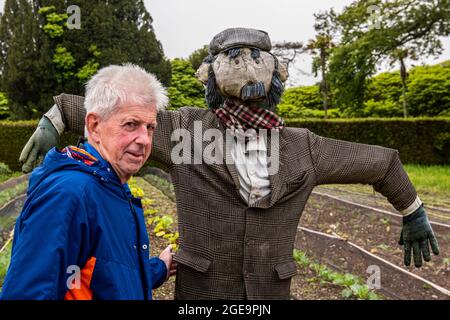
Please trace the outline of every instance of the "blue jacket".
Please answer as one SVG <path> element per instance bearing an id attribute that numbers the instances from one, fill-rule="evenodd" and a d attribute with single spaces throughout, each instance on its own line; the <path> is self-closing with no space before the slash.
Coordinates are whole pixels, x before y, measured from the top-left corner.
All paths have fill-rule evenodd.
<path id="1" fill-rule="evenodd" d="M 149 242 L 140 199 L 133 197 L 127 184 L 122 185 L 118 177 L 111 167 L 91 145 L 85 144 L 85 150 L 72 147 L 60 151 L 55 148 L 48 152 L 42 165 L 34 170 L 29 180 L 28 197 L 23 209 L 16 222 L 11 261 L 5 280 L 0 299 L 152 299 L 152 289 L 161 285 L 166 277 L 167 270 L 163 261 L 158 258 L 149 258 Z"/>

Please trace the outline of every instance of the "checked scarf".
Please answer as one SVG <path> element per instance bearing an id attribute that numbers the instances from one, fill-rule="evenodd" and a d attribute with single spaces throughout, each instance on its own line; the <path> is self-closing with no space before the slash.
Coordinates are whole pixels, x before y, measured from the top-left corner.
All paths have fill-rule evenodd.
<path id="1" fill-rule="evenodd" d="M 277 115 L 272 111 L 261 108 L 255 105 L 244 105 L 237 103 L 231 99 L 227 99 L 221 108 L 211 109 L 225 126 L 233 131 L 245 131 L 249 129 L 265 129 L 270 130 L 272 129 L 277 130 L 282 129 L 285 125 L 283 119 Z"/>

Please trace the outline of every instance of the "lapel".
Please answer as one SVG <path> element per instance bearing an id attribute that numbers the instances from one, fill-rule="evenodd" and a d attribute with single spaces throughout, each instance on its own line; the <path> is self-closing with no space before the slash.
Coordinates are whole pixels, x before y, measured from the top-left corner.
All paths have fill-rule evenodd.
<path id="1" fill-rule="evenodd" d="M 270 202 L 269 206 L 273 206 L 281 197 L 284 183 L 286 180 L 286 167 L 282 164 L 286 163 L 284 158 L 287 154 L 285 139 L 283 139 L 283 133 L 284 129 L 281 129 L 278 134 L 278 142 L 275 141 L 272 146 L 272 137 L 270 134 L 268 138 L 268 160 L 274 158 L 272 154 L 278 154 L 278 157 L 274 157 L 278 162 L 278 166 L 275 166 L 275 170 L 273 172 L 269 172 L 269 178 L 271 186 Z"/>
<path id="2" fill-rule="evenodd" d="M 239 198 L 241 198 L 239 190 L 240 190 L 240 184 L 239 179 L 238 172 L 232 158 L 231 153 L 231 148 L 233 140 L 233 136 L 227 137 L 226 129 L 213 112 L 209 113 L 210 118 L 205 121 L 205 124 L 202 129 L 203 135 L 205 131 L 212 128 L 218 129 L 221 133 L 222 139 L 222 154 L 220 155 L 222 162 L 221 164 L 210 164 L 209 166 L 215 169 L 218 173 L 224 177 L 231 177 L 232 182 Z M 206 146 L 209 142 L 203 142 L 203 151 Z"/>
<path id="3" fill-rule="evenodd" d="M 283 139 L 283 129 L 281 129 L 278 135 L 279 141 L 277 144 L 276 139 L 272 145 L 272 135 L 268 133 L 267 142 L 267 160 L 269 161 L 275 157 L 271 157 L 271 155 L 278 154 L 278 158 L 273 159 L 278 162 L 278 166 L 275 166 L 273 171 L 269 170 L 269 177 L 271 192 L 269 195 L 259 200 L 252 205 L 253 207 L 264 208 L 270 208 L 282 197 L 283 193 L 284 181 L 286 181 L 286 167 L 282 164 L 287 162 L 283 161 L 287 154 L 286 145 L 285 139 Z M 268 163 L 269 168 L 275 163 Z"/>

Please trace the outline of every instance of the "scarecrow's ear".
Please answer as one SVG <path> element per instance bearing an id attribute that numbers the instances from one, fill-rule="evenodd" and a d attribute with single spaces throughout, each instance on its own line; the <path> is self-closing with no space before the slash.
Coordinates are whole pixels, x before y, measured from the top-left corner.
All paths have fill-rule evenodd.
<path id="1" fill-rule="evenodd" d="M 287 67 L 285 63 L 281 62 L 279 64 L 279 71 L 278 69 L 280 76 L 280 80 L 283 82 L 285 82 L 287 79 L 289 75 Z"/>
<path id="2" fill-rule="evenodd" d="M 209 63 L 202 63 L 196 72 L 195 75 L 202 83 L 206 85 L 208 80 L 208 73 L 210 65 Z"/>

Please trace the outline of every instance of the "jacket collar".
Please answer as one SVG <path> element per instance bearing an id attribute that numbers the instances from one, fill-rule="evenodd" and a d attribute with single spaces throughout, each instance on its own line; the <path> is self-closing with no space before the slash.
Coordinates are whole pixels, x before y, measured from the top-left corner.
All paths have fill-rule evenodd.
<path id="1" fill-rule="evenodd" d="M 87 142 L 83 143 L 83 147 L 89 154 L 97 159 L 96 165 L 98 168 L 92 172 L 94 175 L 98 175 L 102 181 L 108 182 L 109 181 L 113 181 L 118 183 L 122 185 L 122 184 L 118 176 L 109 162 L 105 160 L 97 150 L 97 149 Z M 125 189 L 129 191 L 128 185 L 124 183 Z"/>

